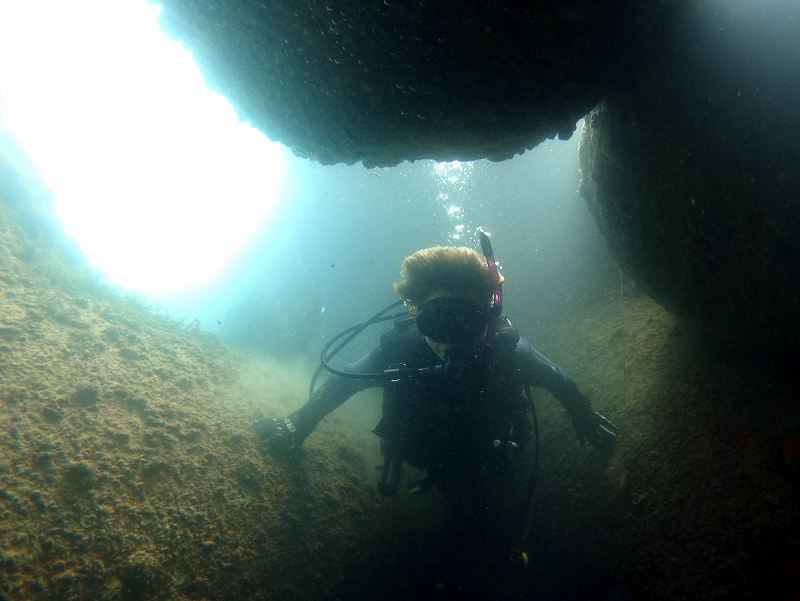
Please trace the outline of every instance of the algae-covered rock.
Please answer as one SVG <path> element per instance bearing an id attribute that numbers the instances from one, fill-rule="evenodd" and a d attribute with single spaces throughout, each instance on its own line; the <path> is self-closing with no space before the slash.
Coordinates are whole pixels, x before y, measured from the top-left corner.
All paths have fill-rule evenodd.
<path id="1" fill-rule="evenodd" d="M 363 161 L 365 165 L 389 165 L 420 158 L 453 159 L 507 159 L 549 137 L 572 135 L 576 121 L 596 104 L 650 26 L 664 0 L 562 1 L 555 0 L 445 3 L 430 0 L 366 2 L 355 0 L 257 2 L 253 0 L 233 3 L 220 0 L 166 0 L 162 19 L 168 30 L 189 46 L 211 85 L 230 99 L 244 118 L 300 155 L 326 163 Z"/>

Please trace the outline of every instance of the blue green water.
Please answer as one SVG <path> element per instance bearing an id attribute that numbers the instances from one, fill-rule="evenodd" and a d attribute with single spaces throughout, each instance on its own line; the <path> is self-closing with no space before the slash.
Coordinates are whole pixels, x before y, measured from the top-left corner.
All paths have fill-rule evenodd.
<path id="1" fill-rule="evenodd" d="M 270 353 L 279 348 L 299 353 L 315 352 L 322 339 L 367 316 L 394 299 L 391 287 L 403 258 L 418 249 L 439 244 L 478 247 L 474 229 L 481 226 L 492 234 L 496 254 L 507 279 L 506 311 L 535 329 L 617 284 L 617 269 L 578 190 L 577 134 L 567 141 L 552 140 L 507 162 L 440 163 L 420 161 L 386 169 L 365 170 L 361 165 L 328 167 L 297 159 L 291 160 L 286 189 L 276 211 L 217 282 L 192 295 L 164 300 L 166 307 L 190 319 L 198 318 L 206 329 Z M 372 342 L 368 339 L 350 349 L 354 355 Z"/>

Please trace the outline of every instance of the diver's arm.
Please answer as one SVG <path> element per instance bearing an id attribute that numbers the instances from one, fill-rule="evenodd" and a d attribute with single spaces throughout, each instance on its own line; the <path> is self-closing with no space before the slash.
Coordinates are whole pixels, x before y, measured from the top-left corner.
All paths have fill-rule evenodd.
<path id="1" fill-rule="evenodd" d="M 522 383 L 544 388 L 550 392 L 564 407 L 569 412 L 591 409 L 590 399 L 581 393 L 574 381 L 566 372 L 534 348 L 528 341 L 523 338 L 517 343 L 517 366 L 521 376 Z"/>
<path id="2" fill-rule="evenodd" d="M 288 416 L 294 425 L 301 440 L 308 436 L 322 419 L 359 391 L 381 383 L 374 380 L 349 378 L 332 374 L 321 387 L 317 389 L 303 406 Z M 385 368 L 380 348 L 376 347 L 374 350 L 357 361 L 346 365 L 341 371 L 358 374 L 381 372 Z"/>
<path id="3" fill-rule="evenodd" d="M 291 451 L 299 447 L 304 440 L 324 417 L 342 404 L 357 392 L 366 388 L 380 384 L 377 380 L 348 378 L 340 376 L 331 376 L 320 388 L 316 390 L 303 406 L 284 418 L 269 418 L 255 422 L 253 426 L 256 434 L 277 451 Z M 373 351 L 359 360 L 344 367 L 343 371 L 354 373 L 372 373 L 384 370 L 383 357 L 380 347 L 376 347 Z"/>
<path id="4" fill-rule="evenodd" d="M 590 399 L 581 392 L 572 378 L 562 369 L 538 351 L 526 339 L 520 339 L 516 347 L 517 367 L 522 383 L 545 388 L 559 401 L 569 414 L 578 436 L 581 441 L 587 440 L 597 447 L 612 444 L 616 437 L 616 427 L 607 419 L 593 410 Z"/>

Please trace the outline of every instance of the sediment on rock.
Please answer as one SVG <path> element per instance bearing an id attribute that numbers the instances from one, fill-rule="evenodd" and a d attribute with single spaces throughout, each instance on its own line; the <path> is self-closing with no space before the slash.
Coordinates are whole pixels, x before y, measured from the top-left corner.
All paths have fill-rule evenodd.
<path id="1" fill-rule="evenodd" d="M 781 353 L 796 350 L 800 342 L 800 211 L 796 200 L 800 182 L 800 118 L 800 47 L 795 40 L 800 21 L 800 4 L 784 1 L 756 4 L 737 2 L 680 2 L 664 11 L 640 57 L 605 100 L 588 118 L 581 146 L 582 190 L 614 254 L 643 290 L 717 342 Z"/>

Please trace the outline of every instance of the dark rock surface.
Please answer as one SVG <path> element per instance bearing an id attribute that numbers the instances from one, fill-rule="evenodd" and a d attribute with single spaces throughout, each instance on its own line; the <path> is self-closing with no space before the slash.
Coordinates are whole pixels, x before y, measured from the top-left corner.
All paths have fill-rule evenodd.
<path id="1" fill-rule="evenodd" d="M 645 291 L 669 308 L 728 343 L 774 350 L 796 349 L 800 342 L 800 209 L 797 202 L 800 185 L 800 42 L 800 3 L 785 0 L 753 4 L 738 0 L 680 3 L 663 12 L 638 61 L 600 107 L 590 115 L 581 150 L 583 190 L 614 254 Z"/>
<path id="2" fill-rule="evenodd" d="M 386 166 L 418 158 L 503 160 L 532 147 L 546 138 L 571 136 L 576 122 L 596 105 L 654 20 L 664 0 L 582 0 L 566 4 L 557 0 L 446 3 L 424 0 L 414 2 L 342 0 L 323 2 L 225 2 L 221 0 L 166 0 L 162 20 L 165 28 L 189 46 L 212 87 L 229 97 L 241 115 L 275 140 L 290 146 L 299 155 L 327 163 L 363 161 L 366 166 Z"/>

